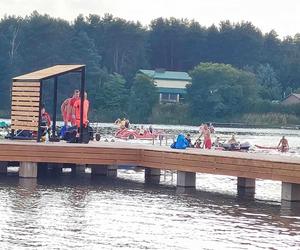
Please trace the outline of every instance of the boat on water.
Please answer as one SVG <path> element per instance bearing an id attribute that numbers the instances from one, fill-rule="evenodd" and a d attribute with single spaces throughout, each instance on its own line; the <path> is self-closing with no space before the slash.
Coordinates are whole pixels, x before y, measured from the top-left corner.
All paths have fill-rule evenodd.
<path id="1" fill-rule="evenodd" d="M 148 130 L 146 130 L 142 133 L 139 132 L 139 131 L 131 129 L 126 129 L 126 128 L 124 129 L 118 129 L 116 133 L 115 132 L 115 137 L 120 139 L 131 140 L 139 139 L 140 140 L 152 140 L 157 138 L 158 137 L 160 133 L 157 131 L 152 131 L 152 133 Z"/>

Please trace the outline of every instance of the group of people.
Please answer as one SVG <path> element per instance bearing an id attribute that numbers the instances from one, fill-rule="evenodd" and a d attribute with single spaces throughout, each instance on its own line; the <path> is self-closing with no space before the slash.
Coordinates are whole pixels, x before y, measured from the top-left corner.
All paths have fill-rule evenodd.
<path id="1" fill-rule="evenodd" d="M 81 100 L 80 91 L 76 89 L 71 97 L 64 100 L 61 106 L 61 110 L 62 116 L 64 123 L 65 126 L 70 126 L 68 125 L 80 127 L 80 123 L 81 119 L 80 120 L 81 112 Z M 88 120 L 89 102 L 87 98 L 87 92 L 84 93 L 83 112 L 83 124 L 86 128 L 89 122 Z"/>
<path id="2" fill-rule="evenodd" d="M 200 134 L 198 138 L 196 139 L 194 143 L 192 143 L 191 135 L 189 133 L 185 136 L 182 134 L 178 135 L 177 139 L 171 146 L 171 147 L 176 148 L 183 148 L 190 147 L 197 148 L 210 149 L 213 147 L 211 146 L 217 147 L 221 147 L 225 145 L 234 146 L 232 147 L 239 145 L 239 143 L 236 139 L 234 134 L 232 134 L 231 138 L 228 140 L 222 140 L 218 135 L 216 138 L 214 142 L 212 144 L 211 134 L 214 133 L 214 129 L 212 125 L 213 124 L 202 124 L 199 128 L 199 132 Z M 288 140 L 287 140 L 284 135 L 279 142 L 277 149 L 282 152 L 286 152 L 290 149 L 289 148 Z M 203 143 L 201 139 L 203 135 Z"/>
<path id="3" fill-rule="evenodd" d="M 114 124 L 116 124 L 119 128 L 119 129 L 123 130 L 124 129 L 129 129 L 130 125 L 130 123 L 128 119 L 124 118 L 122 119 L 118 118 L 115 122 Z"/>
<path id="4" fill-rule="evenodd" d="M 119 130 L 126 130 L 130 128 L 130 123 L 128 119 L 125 118 L 121 119 L 119 118 L 113 123 L 119 127 Z M 134 126 L 133 129 L 136 133 L 140 135 L 144 135 L 146 133 L 153 133 L 153 129 L 151 124 L 148 128 L 144 128 L 144 127 L 142 124 L 141 127 Z"/>
<path id="5" fill-rule="evenodd" d="M 62 118 L 64 122 L 64 126 L 65 128 L 72 127 L 79 128 L 81 119 L 80 120 L 81 100 L 80 91 L 78 90 L 74 90 L 73 94 L 71 97 L 64 100 L 61 106 L 61 110 Z M 42 137 L 49 135 L 50 135 L 51 119 L 51 118 L 44 105 L 43 105 L 41 109 L 41 121 Z M 85 91 L 84 95 L 83 114 L 83 123 L 84 127 L 87 127 L 89 122 L 88 120 L 89 102 L 87 98 L 87 94 Z"/>

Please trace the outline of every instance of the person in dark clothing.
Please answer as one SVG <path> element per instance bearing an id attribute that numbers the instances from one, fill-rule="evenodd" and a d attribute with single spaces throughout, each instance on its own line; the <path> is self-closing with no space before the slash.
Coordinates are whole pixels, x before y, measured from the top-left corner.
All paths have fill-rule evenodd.
<path id="1" fill-rule="evenodd" d="M 187 147 L 193 147 L 193 144 L 192 143 L 190 134 L 188 133 L 185 138 L 188 143 Z"/>

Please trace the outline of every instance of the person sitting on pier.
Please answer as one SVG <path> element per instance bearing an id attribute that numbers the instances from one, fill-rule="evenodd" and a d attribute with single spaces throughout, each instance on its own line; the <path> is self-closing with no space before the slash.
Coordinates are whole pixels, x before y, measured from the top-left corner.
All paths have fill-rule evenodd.
<path id="1" fill-rule="evenodd" d="M 176 149 L 186 149 L 186 148 L 188 144 L 188 143 L 183 134 L 179 134 L 175 142 L 171 144 L 171 146 L 169 147 Z"/>
<path id="2" fill-rule="evenodd" d="M 188 133 L 185 138 L 188 143 L 187 147 L 194 147 L 194 145 L 192 143 L 190 134 Z"/>
<path id="3" fill-rule="evenodd" d="M 279 142 L 278 146 L 277 147 L 279 151 L 283 152 L 287 152 L 289 150 L 289 146 L 288 141 L 285 137 L 284 135 Z"/>
<path id="4" fill-rule="evenodd" d="M 45 106 L 43 105 L 41 109 L 41 134 L 44 139 L 45 141 L 46 139 L 44 138 L 48 133 L 48 137 L 50 137 L 50 133 L 51 119 L 50 115 L 46 112 Z"/>
<path id="5" fill-rule="evenodd" d="M 213 144 L 215 147 L 220 147 L 222 143 L 221 144 L 220 138 L 221 137 L 217 136 Z"/>
<path id="6" fill-rule="evenodd" d="M 231 139 L 228 140 L 228 144 L 237 144 L 238 142 L 237 143 L 234 133 L 231 138 Z"/>
<path id="7" fill-rule="evenodd" d="M 200 138 L 199 138 L 195 141 L 194 148 L 201 148 L 201 144 L 202 142 Z"/>
<path id="8" fill-rule="evenodd" d="M 232 150 L 236 150 L 240 148 L 240 144 L 239 143 L 236 139 L 234 133 L 231 138 L 231 139 L 228 140 L 227 144 L 229 145 L 229 149 Z"/>

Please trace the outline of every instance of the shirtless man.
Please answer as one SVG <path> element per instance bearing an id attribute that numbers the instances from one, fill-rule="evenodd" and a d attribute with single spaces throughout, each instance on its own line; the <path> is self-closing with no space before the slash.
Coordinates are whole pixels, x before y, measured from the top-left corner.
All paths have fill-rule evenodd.
<path id="1" fill-rule="evenodd" d="M 203 148 L 207 149 L 211 149 L 212 145 L 211 137 L 210 134 L 211 134 L 209 129 L 207 125 L 208 124 L 204 124 L 202 131 L 199 137 L 199 138 L 203 135 L 204 137 Z"/>
<path id="2" fill-rule="evenodd" d="M 235 138 L 235 137 L 234 133 L 229 141 L 228 139 L 228 144 L 237 144 L 237 142 Z"/>
<path id="3" fill-rule="evenodd" d="M 277 147 L 281 152 L 287 152 L 289 148 L 288 140 L 284 137 L 286 136 L 283 136 L 279 143 Z"/>
<path id="4" fill-rule="evenodd" d="M 61 111 L 62 115 L 65 125 L 68 125 L 68 122 L 71 122 L 72 125 L 75 125 L 75 112 L 73 115 L 73 107 L 76 100 L 79 99 L 79 94 L 80 94 L 79 90 L 75 90 L 72 97 L 65 99 L 61 106 Z"/>

